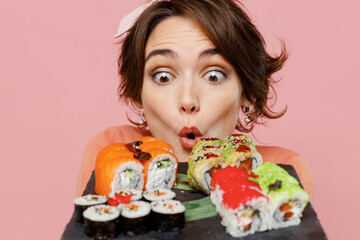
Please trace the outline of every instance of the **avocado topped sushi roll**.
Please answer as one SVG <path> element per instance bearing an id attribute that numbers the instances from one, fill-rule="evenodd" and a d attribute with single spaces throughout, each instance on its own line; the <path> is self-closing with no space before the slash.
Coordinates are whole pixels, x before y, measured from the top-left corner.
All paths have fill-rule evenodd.
<path id="1" fill-rule="evenodd" d="M 222 159 L 223 151 L 221 147 L 219 148 L 212 148 L 204 150 L 199 151 L 192 155 L 190 157 L 188 161 L 188 167 L 187 176 L 190 186 L 200 190 L 206 194 L 210 194 L 211 189 L 210 184 L 212 176 L 218 169 L 221 169 L 224 162 L 223 157 Z"/>
<path id="2" fill-rule="evenodd" d="M 250 137 L 243 135 L 231 135 L 227 137 L 223 146 L 224 150 L 223 156 L 227 166 L 234 166 L 246 169 L 246 170 L 250 171 L 254 169 L 263 162 L 261 154 L 257 152 L 255 145 Z"/>
<path id="3" fill-rule="evenodd" d="M 235 166 L 239 168 L 243 168 L 249 171 L 253 170 L 263 162 L 261 154 L 257 152 L 255 145 L 252 139 L 248 136 L 240 134 L 233 134 L 226 137 L 224 140 L 216 138 L 203 138 L 195 144 L 188 160 L 188 166 L 187 176 L 190 186 L 203 192 L 208 195 L 211 189 L 210 184 L 212 176 L 218 170 L 227 166 Z"/>
<path id="4" fill-rule="evenodd" d="M 216 138 L 201 138 L 193 147 L 191 154 L 192 155 L 194 155 L 198 153 L 199 152 L 206 151 L 212 149 L 216 149 L 221 148 L 223 141 L 223 140 Z"/>
<path id="5" fill-rule="evenodd" d="M 302 213 L 309 200 L 308 194 L 306 192 L 299 184 L 296 178 L 290 175 L 282 168 L 273 163 L 265 162 L 254 170 L 254 173 L 258 175 L 256 181 L 260 186 L 262 190 L 270 199 L 270 224 L 269 229 L 275 229 L 300 224 Z"/>

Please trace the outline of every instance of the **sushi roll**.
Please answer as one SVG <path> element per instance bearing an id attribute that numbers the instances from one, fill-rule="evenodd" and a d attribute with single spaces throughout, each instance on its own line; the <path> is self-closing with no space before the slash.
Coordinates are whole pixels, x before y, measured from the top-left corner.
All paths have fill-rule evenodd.
<path id="1" fill-rule="evenodd" d="M 172 146 L 164 141 L 163 141 L 160 139 L 152 137 L 151 141 L 150 139 L 147 139 L 151 137 L 145 137 L 145 140 L 144 138 L 138 139 L 144 143 L 140 145 L 140 147 L 141 151 L 148 152 L 149 149 L 156 148 L 160 148 L 167 151 L 172 152 L 170 153 L 174 154 L 174 151 Z"/>
<path id="2" fill-rule="evenodd" d="M 83 214 L 85 221 L 85 226 L 84 230 L 86 235 L 91 238 L 100 239 L 115 238 L 119 234 L 118 229 L 118 224 L 120 212 L 117 208 L 107 205 L 101 204 L 103 205 L 98 205 L 92 206 L 86 209 Z"/>
<path id="3" fill-rule="evenodd" d="M 135 142 L 125 144 L 129 151 L 133 153 L 133 157 L 138 160 L 142 163 L 144 167 L 143 171 L 144 179 L 144 189 L 168 188 L 169 190 L 176 182 L 176 174 L 178 165 L 178 161 L 174 153 L 173 149 L 171 145 L 165 142 L 160 139 L 152 137 L 145 137 L 137 139 Z"/>
<path id="4" fill-rule="evenodd" d="M 145 182 L 144 186 L 145 190 L 157 189 L 162 188 L 170 189 L 176 182 L 176 178 L 178 163 L 176 156 L 170 152 L 161 148 L 156 148 L 155 146 L 146 150 L 151 155 L 150 159 L 142 162 L 144 166 L 144 170 L 143 171 Z M 158 141 L 154 141 L 150 143 L 155 143 Z"/>
<path id="5" fill-rule="evenodd" d="M 125 189 L 143 189 L 144 185 L 143 166 L 139 160 L 135 159 L 129 155 L 129 152 L 124 151 L 124 153 L 120 152 L 111 155 L 106 159 L 102 159 L 102 163 L 98 163 L 96 168 L 95 166 L 95 193 L 101 195 L 107 196 L 112 192 Z"/>
<path id="6" fill-rule="evenodd" d="M 100 151 L 97 156 L 97 158 L 95 164 L 98 164 L 102 162 L 102 159 L 106 158 L 111 154 L 119 152 L 124 152 L 122 151 L 126 150 L 125 144 L 121 143 L 115 143 L 113 144 L 107 145 L 107 146 L 100 150 Z"/>
<path id="7" fill-rule="evenodd" d="M 248 136 L 240 134 L 231 134 L 223 140 L 216 138 L 203 138 L 195 144 L 188 160 L 188 166 L 187 177 L 191 187 L 201 190 L 206 194 L 210 194 L 211 189 L 210 184 L 212 176 L 217 170 L 230 166 L 235 166 L 250 171 L 254 169 L 263 162 L 261 154 L 257 152 L 255 145 L 252 139 Z"/>
<path id="8" fill-rule="evenodd" d="M 192 150 L 191 155 L 195 155 L 197 153 L 202 151 L 206 151 L 212 149 L 216 149 L 221 148 L 223 141 L 223 140 L 216 138 L 201 138 L 194 146 Z"/>
<path id="9" fill-rule="evenodd" d="M 210 196 L 211 200 L 216 207 L 216 209 L 222 218 L 221 222 L 231 236 L 236 237 L 240 237 L 255 233 L 256 232 L 267 230 L 268 224 L 269 212 L 267 207 L 269 199 L 261 192 L 259 185 L 248 179 L 255 176 L 253 176 L 243 169 L 234 167 L 227 167 L 218 171 L 214 174 L 211 182 L 212 190 Z"/>
<path id="10" fill-rule="evenodd" d="M 202 150 L 195 153 L 195 154 L 191 155 L 188 161 L 188 166 L 187 176 L 190 186 L 199 190 L 203 192 L 209 196 L 211 188 L 210 184 L 212 176 L 217 170 L 221 168 L 224 162 L 222 156 L 223 152 L 221 148 L 209 148 L 211 149 Z"/>
<path id="11" fill-rule="evenodd" d="M 117 206 L 122 204 L 126 204 L 132 201 L 140 200 L 142 197 L 142 190 L 130 189 L 123 189 L 125 190 L 120 190 L 113 192 L 109 194 L 108 204 L 112 206 Z"/>
<path id="12" fill-rule="evenodd" d="M 176 200 L 168 199 L 169 200 L 164 200 L 151 202 L 152 217 L 154 226 L 154 230 L 160 232 L 174 231 L 183 229 L 185 224 L 185 217 L 184 213 L 185 211 L 185 207 L 180 201 Z"/>
<path id="13" fill-rule="evenodd" d="M 173 149 L 171 145 L 157 138 L 151 137 L 144 137 L 129 143 L 117 143 L 106 146 L 98 154 L 95 164 L 95 193 L 106 196 L 115 191 L 127 189 L 136 189 L 141 190 L 145 189 L 166 188 L 171 188 L 176 182 L 176 174 L 178 165 L 178 161 L 176 157 L 173 153 Z"/>
<path id="14" fill-rule="evenodd" d="M 227 137 L 228 141 L 223 144 L 224 152 L 223 157 L 225 161 L 227 166 L 234 166 L 246 169 L 246 170 L 250 171 L 254 169 L 261 164 L 262 164 L 263 160 L 261 154 L 257 151 L 255 146 L 252 142 L 251 138 L 244 135 L 240 135 L 244 137 L 243 139 L 239 139 L 240 137 L 236 138 L 232 137 L 232 138 Z"/>
<path id="15" fill-rule="evenodd" d="M 127 204 L 123 204 L 121 208 L 122 224 L 122 233 L 128 236 L 134 236 L 144 234 L 151 230 L 150 221 L 150 214 L 151 208 L 150 203 L 143 201 L 133 201 Z"/>
<path id="16" fill-rule="evenodd" d="M 121 165 L 116 169 L 115 175 L 111 183 L 111 187 L 112 191 L 116 191 L 126 189 L 137 189 L 141 190 L 142 189 L 144 180 L 143 181 L 142 167 L 139 163 L 134 161 L 130 161 L 127 159 L 123 159 L 123 161 Z"/>
<path id="17" fill-rule="evenodd" d="M 147 136 L 138 139 L 131 143 L 127 144 L 128 149 L 130 147 L 129 151 L 133 151 L 134 150 L 130 148 L 135 148 L 139 151 L 146 152 L 147 152 L 147 150 L 154 147 L 163 149 L 168 151 L 172 153 L 174 153 L 173 147 L 169 144 L 162 140 L 161 139 L 149 136 Z"/>
<path id="18" fill-rule="evenodd" d="M 174 192 L 169 189 L 156 189 L 152 190 L 148 190 L 143 192 L 143 195 L 146 200 L 150 202 L 155 201 L 170 199 L 176 198 L 174 197 L 176 196 L 175 192 Z"/>
<path id="19" fill-rule="evenodd" d="M 255 169 L 254 173 L 259 176 L 256 180 L 265 194 L 269 197 L 270 201 L 269 209 L 270 213 L 270 222 L 269 229 L 276 229 L 300 224 L 303 211 L 309 200 L 308 194 L 306 192 L 299 184 L 297 179 L 288 174 L 284 169 L 272 163 L 266 162 Z"/>
<path id="20" fill-rule="evenodd" d="M 92 206 L 101 204 L 105 204 L 107 201 L 107 197 L 105 196 L 96 195 L 92 194 L 90 194 L 76 198 L 73 202 L 75 207 L 75 219 L 76 223 L 83 224 L 84 224 L 83 212 L 89 207 Z"/>
<path id="21" fill-rule="evenodd" d="M 238 140 L 242 142 L 243 143 L 255 145 L 255 144 L 252 139 L 252 138 L 246 135 L 242 134 L 232 134 L 228 136 L 227 136 L 224 141 L 226 142 L 234 140 Z"/>

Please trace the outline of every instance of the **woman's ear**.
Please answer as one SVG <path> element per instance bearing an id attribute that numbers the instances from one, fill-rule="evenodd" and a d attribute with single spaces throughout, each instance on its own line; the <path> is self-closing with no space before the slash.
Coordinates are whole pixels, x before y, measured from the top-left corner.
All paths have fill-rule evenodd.
<path id="1" fill-rule="evenodd" d="M 241 109 L 248 108 L 250 104 L 250 103 L 243 95 L 241 98 Z"/>
<path id="2" fill-rule="evenodd" d="M 141 102 L 140 104 L 140 102 L 133 99 L 131 99 L 131 104 L 135 109 L 139 106 L 140 109 L 144 108 L 143 107 Z"/>

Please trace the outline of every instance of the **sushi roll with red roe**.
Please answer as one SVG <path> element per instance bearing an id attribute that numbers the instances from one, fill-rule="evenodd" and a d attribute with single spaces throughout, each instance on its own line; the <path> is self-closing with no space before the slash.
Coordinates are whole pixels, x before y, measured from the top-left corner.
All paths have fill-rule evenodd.
<path id="1" fill-rule="evenodd" d="M 154 228 L 155 231 L 162 232 L 175 231 L 183 229 L 185 224 L 185 207 L 180 201 L 176 200 L 168 199 L 169 200 L 164 200 L 151 202 L 152 216 Z"/>
<path id="2" fill-rule="evenodd" d="M 77 198 L 73 201 L 75 208 L 75 219 L 76 223 L 80 224 L 84 224 L 83 212 L 89 207 L 92 206 L 96 205 L 105 204 L 107 201 L 108 200 L 106 196 L 97 195 L 93 194 L 89 194 Z"/>
<path id="3" fill-rule="evenodd" d="M 92 206 L 86 209 L 83 214 L 85 221 L 85 226 L 84 230 L 86 235 L 89 237 L 97 239 L 102 239 L 115 238 L 119 233 L 118 229 L 120 212 L 116 207 L 109 206 L 109 205 L 102 204 L 98 205 Z"/>
<path id="4" fill-rule="evenodd" d="M 233 167 L 225 167 L 227 168 L 221 169 L 214 174 L 211 182 L 212 190 L 210 195 L 211 199 L 222 219 L 222 224 L 230 235 L 234 237 L 240 237 L 255 233 L 256 232 L 268 230 L 269 212 L 267 207 L 269 200 L 262 192 L 258 184 L 248 179 L 257 177 L 241 168 Z"/>

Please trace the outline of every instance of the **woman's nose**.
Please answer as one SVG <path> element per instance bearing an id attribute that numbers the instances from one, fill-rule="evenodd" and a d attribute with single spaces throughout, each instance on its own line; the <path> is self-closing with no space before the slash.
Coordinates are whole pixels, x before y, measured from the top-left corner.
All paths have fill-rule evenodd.
<path id="1" fill-rule="evenodd" d="M 185 105 L 181 106 L 181 111 L 189 114 L 191 113 L 198 112 L 199 108 L 197 105 L 193 104 L 187 104 L 189 105 Z"/>
<path id="2" fill-rule="evenodd" d="M 198 112 L 200 110 L 199 93 L 200 89 L 198 89 L 195 82 L 191 79 L 187 79 L 181 84 L 180 89 L 181 94 L 178 96 L 180 97 L 179 102 L 179 111 L 185 113 L 190 114 Z"/>

